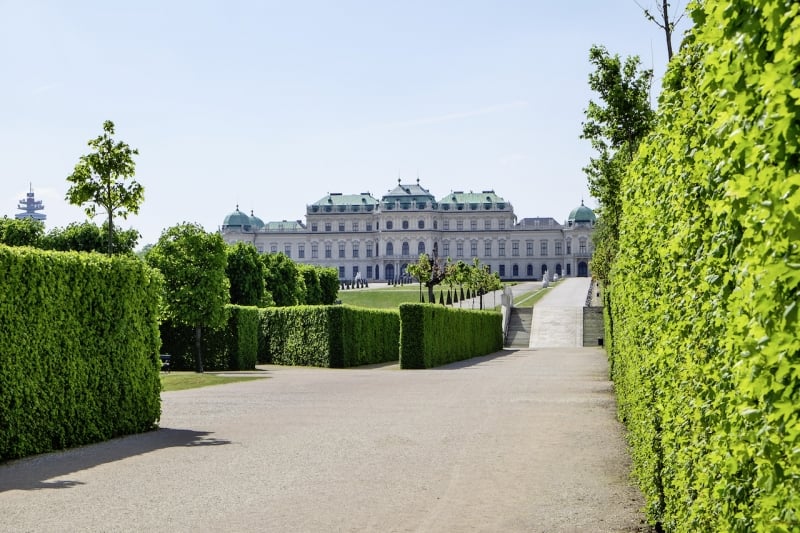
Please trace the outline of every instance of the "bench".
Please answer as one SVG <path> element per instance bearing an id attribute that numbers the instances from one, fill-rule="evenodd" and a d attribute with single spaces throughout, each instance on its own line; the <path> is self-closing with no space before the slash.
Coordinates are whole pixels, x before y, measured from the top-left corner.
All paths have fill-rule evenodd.
<path id="1" fill-rule="evenodd" d="M 161 371 L 164 371 L 168 373 L 170 372 L 171 356 L 170 354 L 162 354 L 158 357 L 160 357 L 161 363 Z"/>

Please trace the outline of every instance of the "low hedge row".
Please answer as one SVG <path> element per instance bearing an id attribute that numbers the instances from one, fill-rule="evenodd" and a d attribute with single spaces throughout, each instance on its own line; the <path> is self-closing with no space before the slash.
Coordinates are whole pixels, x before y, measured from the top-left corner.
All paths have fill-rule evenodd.
<path id="1" fill-rule="evenodd" d="M 152 429 L 160 417 L 159 338 L 157 315 L 160 299 L 161 278 L 157 272 L 137 259 L 71 252 L 66 253 L 0 246 L 0 436 L 0 461 L 99 441 Z"/>
<path id="2" fill-rule="evenodd" d="M 496 312 L 455 309 L 425 304 L 401 304 L 400 309 L 400 368 L 430 368 L 502 350 L 502 315 Z"/>
<path id="3" fill-rule="evenodd" d="M 399 312 L 390 310 L 361 309 L 344 306 L 298 306 L 259 309 L 261 320 L 261 333 L 259 337 L 259 362 L 283 365 L 297 365 L 339 368 L 393 361 L 398 359 L 399 325 Z"/>
<path id="4" fill-rule="evenodd" d="M 232 305 L 226 305 L 227 321 L 223 328 L 215 329 L 204 328 L 201 336 L 204 369 L 213 371 L 232 370 L 253 370 L 257 359 L 260 323 L 259 310 L 255 307 Z M 163 353 L 171 354 L 171 368 L 175 370 L 194 370 L 196 349 L 195 328 L 187 326 L 177 325 L 165 320 L 160 327 Z"/>

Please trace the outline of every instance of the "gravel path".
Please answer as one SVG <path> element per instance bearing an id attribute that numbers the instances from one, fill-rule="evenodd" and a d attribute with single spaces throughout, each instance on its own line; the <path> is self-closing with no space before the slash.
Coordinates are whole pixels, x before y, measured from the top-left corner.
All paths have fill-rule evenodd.
<path id="1" fill-rule="evenodd" d="M 348 370 L 263 367 L 268 379 L 163 394 L 162 430 L 0 465 L 0 531 L 417 531 L 422 532 L 457 531 L 596 532 L 643 531 L 640 494 L 628 482 L 629 465 L 615 407 L 604 352 L 595 348 L 508 351 L 432 370 L 400 371 L 396 365 Z"/>

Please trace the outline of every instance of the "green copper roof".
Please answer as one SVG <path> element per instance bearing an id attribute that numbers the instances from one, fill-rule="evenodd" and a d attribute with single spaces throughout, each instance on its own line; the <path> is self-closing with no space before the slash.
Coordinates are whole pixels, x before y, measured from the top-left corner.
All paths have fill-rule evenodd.
<path id="1" fill-rule="evenodd" d="M 427 190 L 420 186 L 418 182 L 415 184 L 401 184 L 398 179 L 398 186 L 382 197 L 383 202 L 391 201 L 410 202 L 431 202 L 435 201 L 435 197 Z"/>
<path id="2" fill-rule="evenodd" d="M 250 220 L 252 221 L 250 223 L 254 228 L 259 229 L 264 228 L 265 224 L 263 220 L 260 218 L 254 215 L 253 211 L 251 210 Z"/>
<path id="3" fill-rule="evenodd" d="M 509 204 L 492 190 L 476 193 L 471 191 L 468 193 L 461 191 L 454 191 L 439 200 L 439 204 L 448 209 L 453 207 L 468 210 L 476 210 L 480 208 L 489 209 L 493 207 L 500 209 L 505 209 Z"/>
<path id="4" fill-rule="evenodd" d="M 237 204 L 236 210 L 225 217 L 223 224 L 223 226 L 250 226 L 252 223 L 251 218 L 246 214 L 240 211 Z"/>
<path id="5" fill-rule="evenodd" d="M 584 205 L 582 200 L 581 206 L 578 207 L 572 210 L 569 215 L 568 220 L 576 223 L 585 222 L 594 223 L 596 220 L 596 216 L 592 210 Z"/>
<path id="6" fill-rule="evenodd" d="M 343 205 L 347 206 L 358 205 L 378 205 L 378 200 L 372 197 L 370 193 L 352 194 L 345 195 L 340 193 L 331 193 L 311 205 L 326 206 L 330 205 L 335 206 Z"/>
<path id="7" fill-rule="evenodd" d="M 268 231 L 278 231 L 295 230 L 304 229 L 304 227 L 300 221 L 287 221 L 272 221 L 268 222 L 264 225 L 264 229 Z"/>

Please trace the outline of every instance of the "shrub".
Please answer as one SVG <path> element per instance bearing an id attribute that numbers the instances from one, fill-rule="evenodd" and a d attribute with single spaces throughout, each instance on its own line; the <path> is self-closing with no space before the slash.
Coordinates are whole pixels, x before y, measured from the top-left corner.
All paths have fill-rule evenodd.
<path id="1" fill-rule="evenodd" d="M 160 417 L 159 342 L 157 315 L 160 298 L 161 280 L 159 274 L 139 260 L 95 254 L 64 253 L 0 246 L 0 322 L 3 326 L 0 330 L 0 460 L 24 456 L 108 439 L 121 435 L 151 430 Z"/>
<path id="2" fill-rule="evenodd" d="M 426 304 L 400 304 L 400 360 L 401 368 L 430 368 L 502 350 L 502 315 L 496 312 L 448 308 Z"/>
<path id="3" fill-rule="evenodd" d="M 776 1 L 712 0 L 694 6 L 694 29 L 665 77 L 657 125 L 624 178 L 620 252 L 611 273 L 613 332 L 612 369 L 622 418 L 629 430 L 635 473 L 648 502 L 648 517 L 668 531 L 795 531 L 800 520 L 800 411 L 798 405 L 800 386 L 800 216 L 800 113 L 797 84 L 800 67 L 800 3 Z"/>

